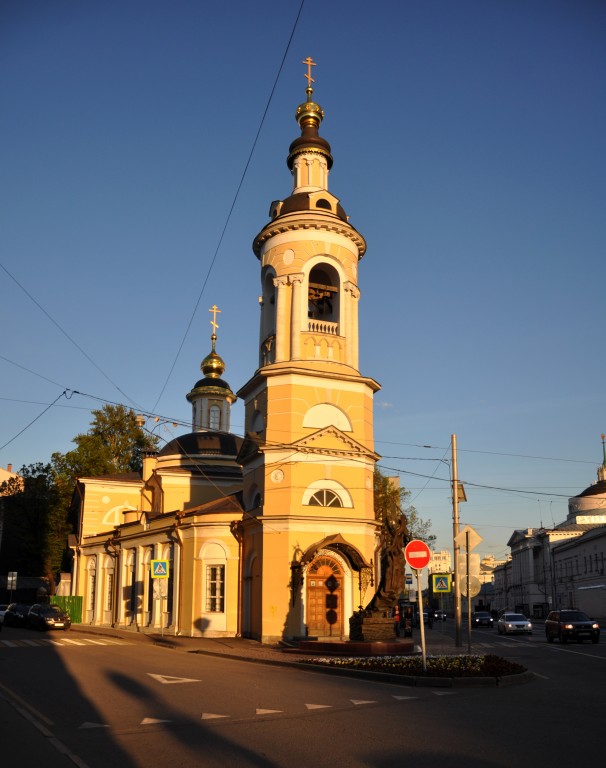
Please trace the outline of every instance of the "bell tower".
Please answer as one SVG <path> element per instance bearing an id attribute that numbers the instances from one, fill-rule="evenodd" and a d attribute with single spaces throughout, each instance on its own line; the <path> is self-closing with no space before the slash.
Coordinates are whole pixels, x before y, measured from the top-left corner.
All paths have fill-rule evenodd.
<path id="1" fill-rule="evenodd" d="M 328 180 L 333 161 L 330 144 L 318 134 L 325 112 L 313 99 L 312 60 L 308 57 L 306 99 L 294 114 L 302 134 L 291 143 L 286 161 L 294 182 L 290 196 L 270 203 L 269 220 L 252 243 L 261 268 L 259 368 L 237 394 L 244 400 L 246 438 L 240 458 L 244 470 L 243 633 L 264 641 L 301 636 L 348 636 L 348 617 L 358 606 L 359 573 L 374 558 L 376 526 L 373 505 L 373 473 L 376 460 L 373 438 L 373 395 L 380 385 L 359 372 L 358 325 L 358 265 L 366 250 L 365 240 L 351 224 L 338 198 L 328 191 Z M 329 601 L 316 591 L 321 567 L 333 574 Z"/>

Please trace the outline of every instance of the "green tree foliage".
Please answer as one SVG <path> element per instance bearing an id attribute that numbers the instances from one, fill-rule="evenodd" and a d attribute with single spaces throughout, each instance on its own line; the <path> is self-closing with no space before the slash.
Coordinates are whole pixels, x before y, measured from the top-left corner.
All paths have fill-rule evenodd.
<path id="1" fill-rule="evenodd" d="M 14 570 L 26 575 L 42 576 L 48 579 L 52 590 L 55 582 L 53 577 L 61 570 L 68 529 L 66 518 L 58 503 L 58 492 L 54 480 L 54 474 L 50 464 L 39 463 L 21 467 L 18 477 L 12 478 L 2 486 L 3 530 L 1 551 L 3 571 Z"/>
<path id="2" fill-rule="evenodd" d="M 121 405 L 106 405 L 101 409 L 92 411 L 93 420 L 87 433 L 78 435 L 73 440 L 77 448 L 64 454 L 55 452 L 51 459 L 61 504 L 67 513 L 76 481 L 80 477 L 92 477 L 141 471 L 143 454 L 149 450 L 156 450 L 158 441 L 156 436 L 149 435 L 137 424 L 135 412 Z"/>
<path id="3" fill-rule="evenodd" d="M 80 477 L 91 477 L 140 471 L 144 451 L 156 449 L 157 439 L 137 426 L 135 412 L 121 405 L 105 405 L 102 409 L 92 411 L 93 418 L 89 431 L 74 438 L 75 449 L 64 454 L 53 453 L 50 464 L 33 464 L 20 469 L 20 478 L 12 478 L 3 485 L 4 495 L 1 500 L 4 521 L 0 554 L 2 558 L 2 571 L 16 570 L 24 575 L 48 577 L 54 587 L 54 576 L 68 566 L 67 535 L 70 531 L 69 513 L 76 480 Z"/>
<path id="4" fill-rule="evenodd" d="M 386 544 L 390 543 L 402 515 L 406 517 L 409 539 L 421 539 L 431 547 L 435 538 L 431 534 L 431 520 L 424 520 L 420 518 L 415 507 L 407 503 L 411 493 L 399 484 L 399 477 L 390 477 L 383 474 L 379 469 L 375 467 L 374 478 L 374 499 L 375 519 L 382 524 L 387 539 Z"/>

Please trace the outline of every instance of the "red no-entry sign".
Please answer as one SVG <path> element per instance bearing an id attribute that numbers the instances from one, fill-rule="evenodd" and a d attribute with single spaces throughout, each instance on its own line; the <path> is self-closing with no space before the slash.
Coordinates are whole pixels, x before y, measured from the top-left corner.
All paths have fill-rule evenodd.
<path id="1" fill-rule="evenodd" d="M 418 570 L 422 569 L 428 566 L 430 560 L 431 554 L 429 547 L 422 540 L 412 540 L 405 547 L 404 553 L 406 561 L 411 568 Z"/>

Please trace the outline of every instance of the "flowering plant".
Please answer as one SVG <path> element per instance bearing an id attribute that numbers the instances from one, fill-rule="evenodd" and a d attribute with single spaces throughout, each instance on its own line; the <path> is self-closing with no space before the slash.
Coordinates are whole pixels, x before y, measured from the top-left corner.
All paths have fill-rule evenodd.
<path id="1" fill-rule="evenodd" d="M 426 661 L 426 670 L 423 669 L 422 657 L 390 656 L 351 657 L 325 657 L 304 659 L 305 663 L 319 664 L 330 666 L 411 676 L 440 677 L 500 677 L 504 675 L 520 674 L 527 670 L 524 666 L 495 655 L 451 655 L 447 656 L 427 656 Z"/>

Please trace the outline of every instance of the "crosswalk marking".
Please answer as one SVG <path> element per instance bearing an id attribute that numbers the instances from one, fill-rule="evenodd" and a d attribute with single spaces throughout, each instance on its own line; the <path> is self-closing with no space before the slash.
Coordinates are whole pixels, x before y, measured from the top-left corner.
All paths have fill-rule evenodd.
<path id="1" fill-rule="evenodd" d="M 34 640 L 26 638 L 22 638 L 15 641 L 0 639 L 0 647 L 8 648 L 47 647 L 52 646 L 67 647 L 77 646 L 84 647 L 88 646 L 127 645 L 131 644 L 127 641 L 119 640 L 95 640 L 88 638 L 84 638 L 81 640 L 74 640 L 62 637 L 60 641 L 53 638 L 38 638 Z"/>

